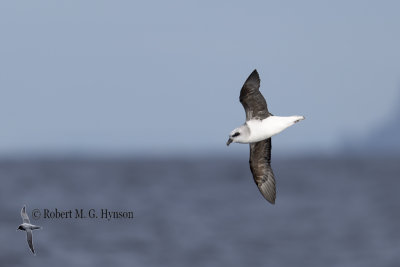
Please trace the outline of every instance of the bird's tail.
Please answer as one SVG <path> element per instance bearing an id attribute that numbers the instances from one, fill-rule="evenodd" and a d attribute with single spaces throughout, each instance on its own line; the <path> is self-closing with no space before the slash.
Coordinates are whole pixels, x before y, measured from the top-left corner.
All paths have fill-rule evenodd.
<path id="1" fill-rule="evenodd" d="M 303 116 L 294 116 L 296 120 L 293 122 L 296 123 L 300 121 L 305 119 L 305 117 Z"/>

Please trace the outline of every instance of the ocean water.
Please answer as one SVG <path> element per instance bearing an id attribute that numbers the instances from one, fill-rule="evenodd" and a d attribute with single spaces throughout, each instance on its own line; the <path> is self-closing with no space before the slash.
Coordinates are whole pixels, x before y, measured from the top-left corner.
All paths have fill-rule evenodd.
<path id="1" fill-rule="evenodd" d="M 124 158 L 116 159 L 1 159 L 0 164 L 1 185 L 0 190 L 0 266 L 132 266 L 348 266 L 353 267 L 400 266 L 400 158 L 392 157 L 370 159 L 311 157 L 272 160 L 277 182 L 277 200 L 274 206 L 263 199 L 252 179 L 247 160 L 231 158 L 204 158 L 149 159 Z M 25 203 L 32 223 L 44 227 L 34 232 L 34 244 L 37 255 L 32 255 L 28 248 L 25 232 L 15 231 L 21 222 L 20 210 Z M 45 211 L 53 212 L 57 210 L 74 213 L 76 209 L 86 212 L 93 210 L 98 218 L 43 218 Z M 120 212 L 131 211 L 135 218 L 101 218 L 101 209 Z M 38 210 L 41 215 L 33 219 L 33 210 Z"/>

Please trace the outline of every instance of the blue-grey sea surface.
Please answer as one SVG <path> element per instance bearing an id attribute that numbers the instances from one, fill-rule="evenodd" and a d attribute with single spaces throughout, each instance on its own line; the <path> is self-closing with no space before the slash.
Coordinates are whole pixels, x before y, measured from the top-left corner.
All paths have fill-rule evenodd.
<path id="1" fill-rule="evenodd" d="M 353 267 L 400 266 L 400 157 L 359 158 L 323 157 L 309 157 L 285 159 L 274 159 L 272 163 L 277 182 L 277 198 L 275 206 L 263 199 L 252 179 L 247 159 L 215 157 L 181 158 L 154 158 L 81 159 L 0 159 L 0 237 L 0 266 L 28 266 L 32 267 L 53 266 L 175 266 L 285 266 L 348 266 Z M 32 222 L 44 228 L 34 232 L 34 244 L 37 254 L 33 257 L 28 248 L 25 232 L 15 231 L 21 222 L 20 211 L 25 203 Z M 32 211 L 36 209 L 43 213 L 45 209 L 52 211 L 87 210 L 94 209 L 98 218 L 54 218 L 32 217 Z M 132 211 L 135 218 L 101 218 L 100 209 L 112 211 Z"/>

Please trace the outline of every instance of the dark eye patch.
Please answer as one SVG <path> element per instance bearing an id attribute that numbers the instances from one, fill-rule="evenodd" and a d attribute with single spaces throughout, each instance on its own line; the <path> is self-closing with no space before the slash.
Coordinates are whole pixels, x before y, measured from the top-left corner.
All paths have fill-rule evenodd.
<path id="1" fill-rule="evenodd" d="M 241 133 L 237 132 L 233 134 L 232 137 L 235 137 L 241 135 L 239 134 Z"/>

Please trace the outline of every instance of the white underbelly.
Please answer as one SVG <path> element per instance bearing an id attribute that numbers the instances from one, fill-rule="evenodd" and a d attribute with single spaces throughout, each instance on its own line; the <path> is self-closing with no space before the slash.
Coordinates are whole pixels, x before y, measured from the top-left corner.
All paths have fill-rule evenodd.
<path id="1" fill-rule="evenodd" d="M 270 116 L 263 120 L 251 120 L 246 122 L 250 129 L 250 142 L 258 142 L 264 140 L 273 136 L 281 132 L 292 125 L 298 120 L 304 118 L 300 116 L 279 117 L 281 116 Z"/>

